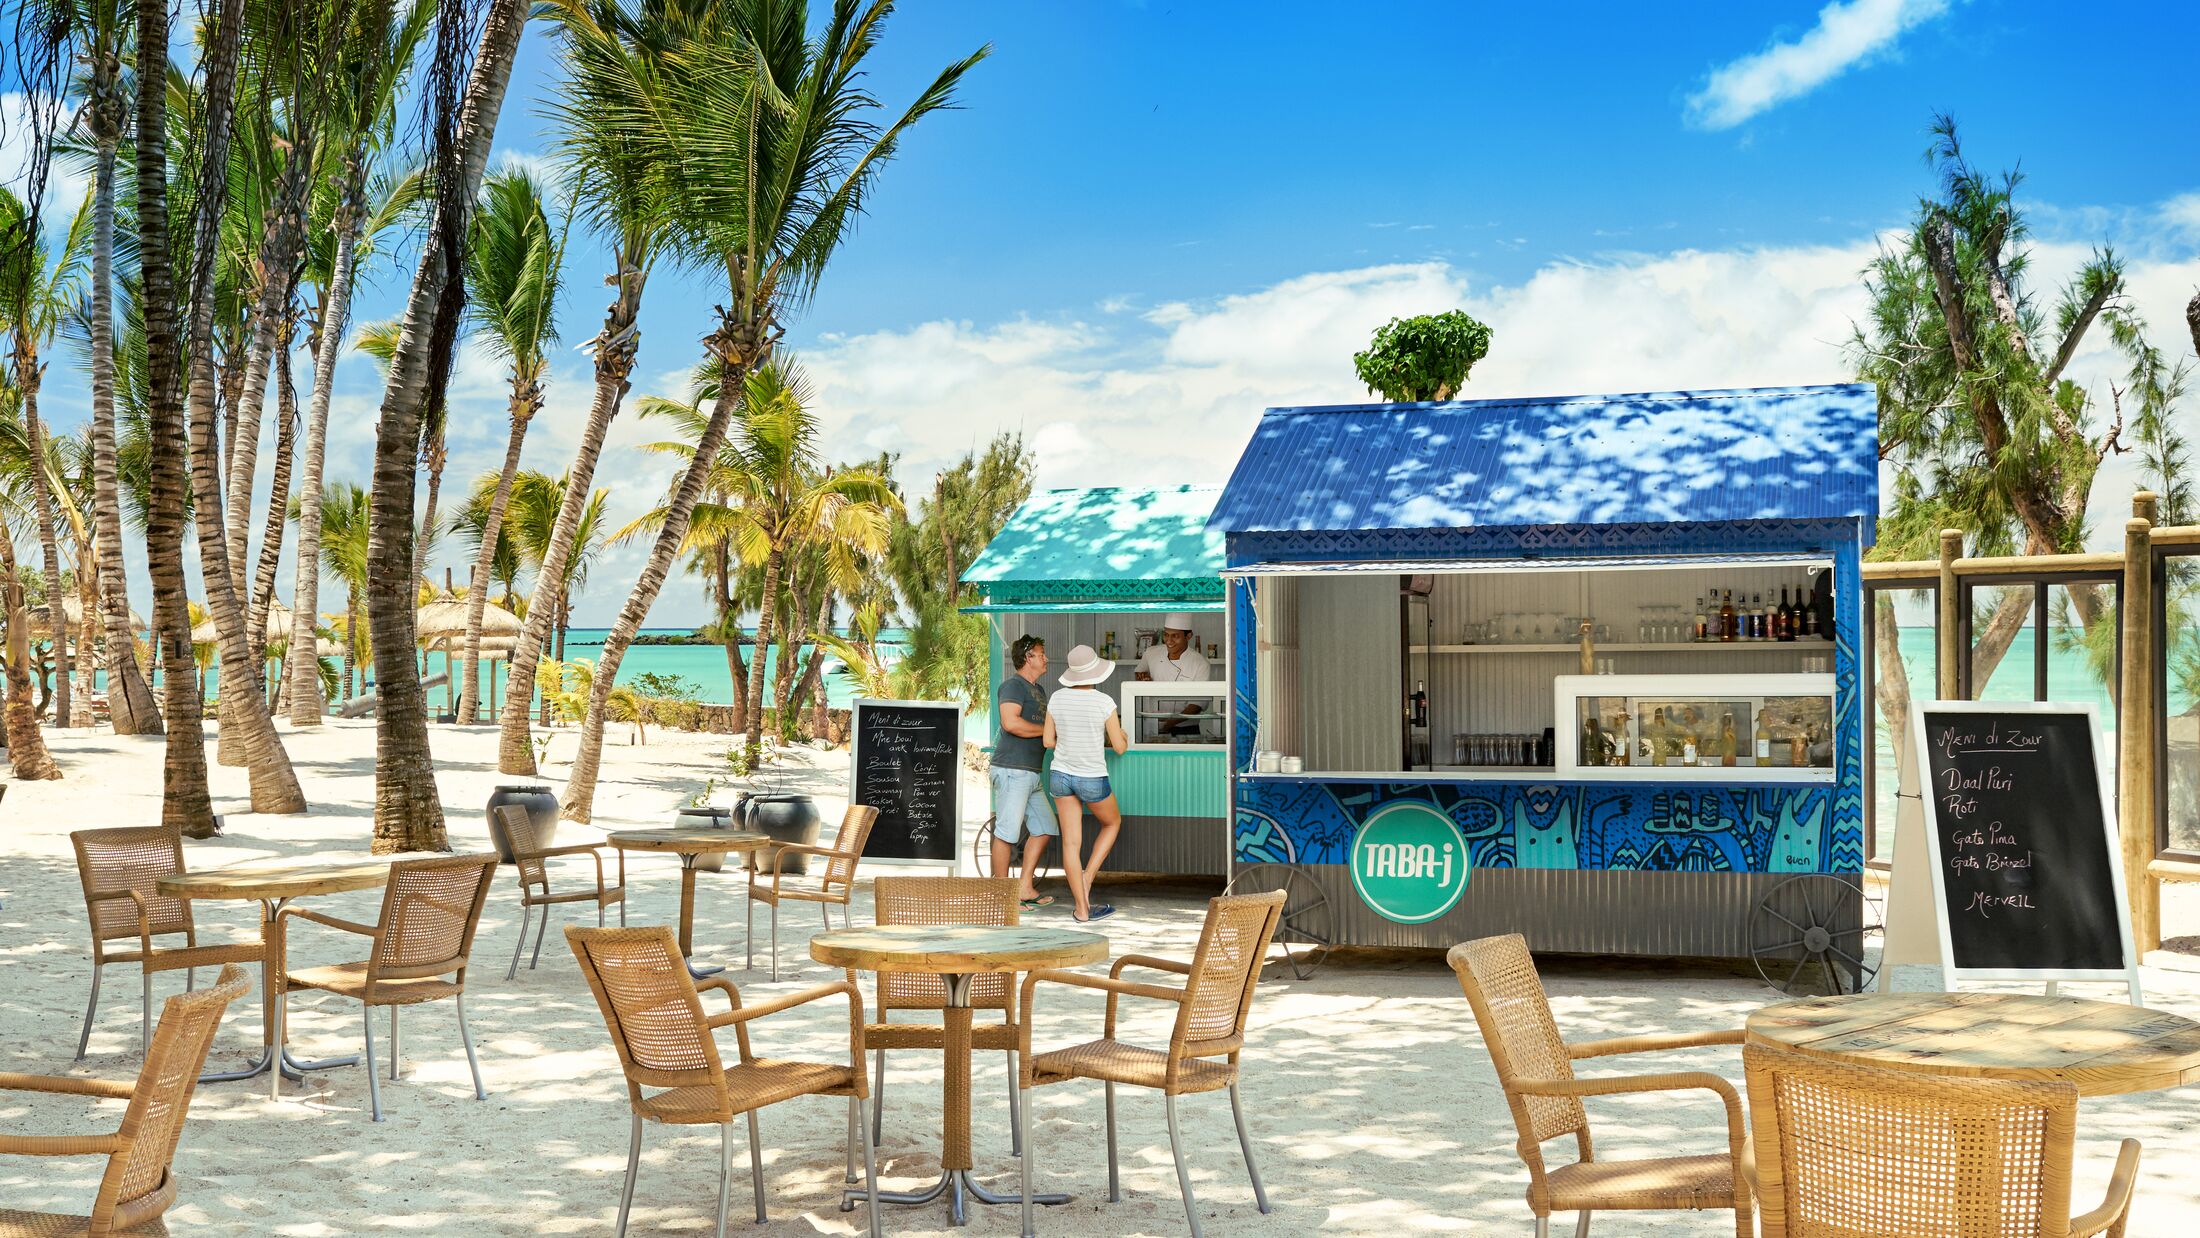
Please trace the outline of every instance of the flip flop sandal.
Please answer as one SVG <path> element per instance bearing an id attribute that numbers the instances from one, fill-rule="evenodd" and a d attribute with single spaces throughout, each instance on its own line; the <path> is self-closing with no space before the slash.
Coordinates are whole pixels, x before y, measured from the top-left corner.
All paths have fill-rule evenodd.
<path id="1" fill-rule="evenodd" d="M 1110 917 L 1115 914 L 1117 909 L 1111 905 L 1099 904 L 1091 907 L 1088 916 L 1078 922 L 1083 923 L 1088 923 Z"/>
<path id="2" fill-rule="evenodd" d="M 1050 895 L 1042 895 L 1035 898 L 1020 900 L 1021 909 L 1030 910 L 1053 905 L 1055 901 L 1054 897 Z"/>

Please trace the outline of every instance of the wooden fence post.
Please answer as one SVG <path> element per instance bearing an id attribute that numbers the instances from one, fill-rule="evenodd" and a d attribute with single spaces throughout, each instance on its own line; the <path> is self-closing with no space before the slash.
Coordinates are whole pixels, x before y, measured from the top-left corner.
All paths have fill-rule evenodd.
<path id="1" fill-rule="evenodd" d="M 2121 640 L 2118 734 L 2118 811 L 2124 870 L 2129 891 L 2133 944 L 2140 958 L 2161 945 L 2159 883 L 2147 872 L 2156 852 L 2155 760 L 2159 705 L 2155 698 L 2154 668 L 2157 654 L 2156 605 L 2154 590 L 2151 524 L 2156 512 L 2156 495 L 2143 491 L 2133 497 L 2133 517 L 2127 521 L 2120 620 Z"/>
<path id="2" fill-rule="evenodd" d="M 1937 595 L 1936 650 L 1936 696 L 1944 701 L 1961 698 L 1960 660 L 1966 652 L 1961 648 L 1959 622 L 1959 588 L 1953 564 L 1962 554 L 1962 531 L 1945 528 L 1940 535 L 1939 576 Z"/>

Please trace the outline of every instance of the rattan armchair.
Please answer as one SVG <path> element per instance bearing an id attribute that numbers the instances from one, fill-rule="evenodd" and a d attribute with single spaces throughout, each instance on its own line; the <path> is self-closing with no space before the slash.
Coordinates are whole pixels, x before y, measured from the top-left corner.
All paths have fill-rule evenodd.
<path id="1" fill-rule="evenodd" d="M 1177 1096 L 1227 1089 L 1241 1149 L 1261 1214 L 1271 1211 L 1248 1135 L 1238 1089 L 1240 1061 L 1255 985 L 1287 896 L 1281 890 L 1257 895 L 1212 898 L 1195 954 L 1189 963 L 1138 955 L 1118 957 L 1106 978 L 1055 968 L 1028 973 L 1020 991 L 1021 1088 L 1026 1089 L 1082 1078 L 1104 1081 L 1110 1202 L 1120 1201 L 1115 1095 L 1117 1084 L 1157 1089 L 1164 1095 L 1171 1148 L 1185 1211 L 1193 1238 L 1201 1232 L 1177 1120 Z M 1102 1038 L 1035 1055 L 1030 1040 L 1036 987 L 1044 982 L 1107 992 Z M 1171 1039 L 1165 1051 L 1132 1045 L 1116 1040 L 1118 999 L 1126 995 L 1176 1004 L 1177 1010 Z M 1037 1153 L 1029 1130 L 1030 1096 L 1021 1097 L 1023 1233 L 1033 1235 L 1032 1165 Z M 1179 987 L 1124 980 L 1123 971 L 1134 966 L 1184 977 Z"/>
<path id="2" fill-rule="evenodd" d="M 495 809 L 509 841 L 519 879 L 523 917 L 506 980 L 514 979 L 535 907 L 544 907 L 529 965 L 531 972 L 538 964 L 552 905 L 590 902 L 595 906 L 599 928 L 605 925 L 605 908 L 617 904 L 621 928 L 626 925 L 625 851 L 616 849 L 617 883 L 607 886 L 602 843 L 588 843 L 542 849 L 531 815 L 523 806 L 506 804 Z M 587 854 L 594 861 L 593 886 L 554 894 L 550 888 L 548 860 L 557 857 Z"/>
<path id="3" fill-rule="evenodd" d="M 1015 878 L 881 877 L 874 881 L 874 921 L 880 925 L 964 925 L 1017 926 L 1020 921 L 1019 883 Z M 893 1011 L 944 1011 L 947 998 L 946 982 L 937 974 L 880 971 L 874 1007 L 880 1022 L 865 1025 L 864 1044 L 873 1051 L 871 1125 L 874 1145 L 881 1139 L 886 1053 L 887 1049 L 945 1049 L 945 1030 L 939 1021 L 894 1021 Z M 1016 1006 L 1017 991 L 1010 973 L 972 976 L 969 1005 L 975 1009 L 1003 1011 L 1003 1021 L 979 1023 L 972 1028 L 972 1049 L 1005 1051 L 1008 1065 L 1012 1155 L 1021 1155 L 1017 1057 L 1021 1045 Z"/>
<path id="4" fill-rule="evenodd" d="M 150 1043 L 152 1031 L 152 977 L 155 972 L 185 969 L 188 989 L 195 988 L 196 967 L 259 962 L 266 954 L 261 941 L 198 945 L 190 901 L 160 896 L 156 885 L 161 877 L 185 871 L 180 831 L 166 826 L 95 829 L 73 832 L 71 838 L 91 928 L 93 968 L 90 996 L 75 1058 L 84 1059 L 98 1001 L 103 969 L 107 964 L 134 962 L 142 967 L 141 1049 Z M 110 950 L 108 942 L 135 941 L 136 949 Z M 182 946 L 159 945 L 158 938 L 183 936 Z"/>
<path id="5" fill-rule="evenodd" d="M 382 1122 L 371 1012 L 377 1007 L 389 1008 L 391 1080 L 402 1076 L 398 1008 L 452 997 L 477 1099 L 486 1100 L 462 1002 L 471 945 L 498 860 L 494 854 L 467 854 L 392 862 L 379 920 L 374 926 L 348 921 L 295 905 L 278 913 L 275 963 L 275 1052 L 278 1062 L 284 1045 L 288 990 L 323 990 L 361 1003 L 372 1121 Z M 369 958 L 356 962 L 291 970 L 287 963 L 287 925 L 293 917 L 369 938 Z M 280 1094 L 281 1071 L 271 1072 L 271 1094 Z"/>
<path id="6" fill-rule="evenodd" d="M 1573 1075 L 1574 1060 L 1742 1042 L 1740 1029 L 1693 1034 L 1656 1034 L 1568 1044 L 1560 1034 L 1524 939 L 1516 934 L 1469 941 L 1454 946 L 1446 956 L 1469 1001 L 1519 1132 L 1517 1148 L 1531 1175 L 1527 1196 L 1539 1238 L 1547 1236 L 1552 1211 L 1578 1211 L 1577 1235 L 1586 1235 L 1592 1212 L 1602 1210 L 1734 1209 L 1737 1238 L 1751 1237 L 1751 1204 L 1742 1169 L 1748 1153 L 1741 1098 L 1727 1080 L 1700 1070 L 1581 1080 Z M 1596 1161 L 1583 1097 L 1686 1090 L 1712 1091 L 1724 1105 L 1729 1148 L 1723 1153 L 1618 1161 Z M 1547 1169 L 1541 1149 L 1547 1141 L 1569 1134 L 1576 1138 L 1577 1162 Z"/>
<path id="7" fill-rule="evenodd" d="M 1864 1233 L 1956 1238 L 1985 1233 L 2001 1238 L 2122 1238 L 2142 1149 L 2137 1140 L 2124 1139 L 2102 1204 L 2078 1218 L 2071 1218 L 2072 1165 L 2079 1090 L 2064 1081 L 2018 1081 L 1928 1075 L 1751 1044 L 1743 1052 L 1755 1144 L 1752 1172 L 1764 1238 L 1815 1238 Z"/>
<path id="8" fill-rule="evenodd" d="M 66 1077 L 0 1073 L 0 1092 L 39 1092 L 128 1101 L 119 1129 L 107 1135 L 0 1135 L 0 1154 L 40 1156 L 108 1156 L 108 1163 L 88 1216 L 31 1213 L 0 1208 L 0 1233 L 16 1238 L 59 1238 L 63 1236 L 158 1235 L 168 1232 L 159 1217 L 176 1198 L 177 1184 L 171 1165 L 198 1077 L 226 1006 L 250 988 L 247 970 L 235 963 L 225 965 L 214 987 L 168 998 L 135 1083 Z"/>
<path id="9" fill-rule="evenodd" d="M 831 930 L 830 905 L 842 906 L 845 928 L 847 911 L 853 893 L 857 869 L 870 830 L 877 817 L 876 808 L 855 803 L 848 806 L 831 848 L 792 844 L 774 844 L 767 870 L 761 866 L 750 870 L 745 926 L 749 967 L 753 969 L 753 908 L 759 900 L 771 906 L 771 976 L 776 982 L 778 958 L 777 924 L 779 904 L 783 900 L 804 901 L 819 904 L 827 930 Z M 781 870 L 784 857 L 790 854 L 817 856 L 825 860 L 823 871 L 815 884 L 787 885 Z"/>
<path id="10" fill-rule="evenodd" d="M 724 1238 L 729 1200 L 734 1118 L 746 1116 L 756 1221 L 767 1220 L 757 1111 L 769 1105 L 803 1096 L 847 1096 L 851 1173 L 857 1137 L 862 1145 L 871 1235 L 878 1238 L 875 1155 L 859 1110 L 868 1090 L 863 1057 L 863 1003 L 856 986 L 845 981 L 813 988 L 745 1007 L 735 986 L 723 978 L 693 981 L 669 926 L 593 930 L 569 925 L 563 930 L 606 1022 L 628 1086 L 632 1119 L 629 1154 L 617 1219 L 617 1235 L 624 1237 L 635 1189 L 644 1120 L 675 1125 L 717 1124 L 722 1132 L 716 1233 Z M 753 1052 L 748 1024 L 758 1018 L 840 995 L 849 1005 L 849 1043 L 847 1064 L 760 1058 Z M 730 1067 L 723 1064 L 713 1033 L 729 1025 L 735 1030 L 739 1061 Z M 699 994 L 703 988 L 723 991 L 732 1009 L 725 1015 L 705 1016 Z"/>

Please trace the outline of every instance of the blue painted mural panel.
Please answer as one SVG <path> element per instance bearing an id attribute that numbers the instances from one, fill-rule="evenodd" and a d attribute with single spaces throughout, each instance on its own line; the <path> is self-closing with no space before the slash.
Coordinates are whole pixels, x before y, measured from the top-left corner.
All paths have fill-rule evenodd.
<path id="1" fill-rule="evenodd" d="M 1457 827 L 1474 867 L 1771 873 L 1858 872 L 1861 853 L 1861 820 L 1839 813 L 1837 786 L 1776 784 L 1718 786 L 1694 782 L 1590 782 L 1402 781 L 1390 783 L 1269 779 L 1237 779 L 1233 850 L 1237 863 L 1346 864 L 1354 832 L 1377 810 L 1406 801 L 1434 807 Z"/>

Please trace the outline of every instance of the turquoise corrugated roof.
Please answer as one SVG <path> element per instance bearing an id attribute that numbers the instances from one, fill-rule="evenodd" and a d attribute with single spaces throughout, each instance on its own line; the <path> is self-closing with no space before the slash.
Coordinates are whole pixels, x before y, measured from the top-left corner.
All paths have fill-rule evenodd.
<path id="1" fill-rule="evenodd" d="M 1232 533 L 1813 519 L 1830 517 L 1874 519 L 1879 501 L 1875 389 L 1863 383 L 1779 388 L 1268 409 L 1257 426 L 1215 511 L 1214 527 Z"/>
<path id="2" fill-rule="evenodd" d="M 1223 534 L 1208 527 L 1220 486 L 1177 486 L 1151 488 L 1107 487 L 1045 490 L 1032 494 L 963 575 L 964 581 L 978 583 L 1014 582 L 1074 584 L 1216 580 L 1224 562 Z"/>

